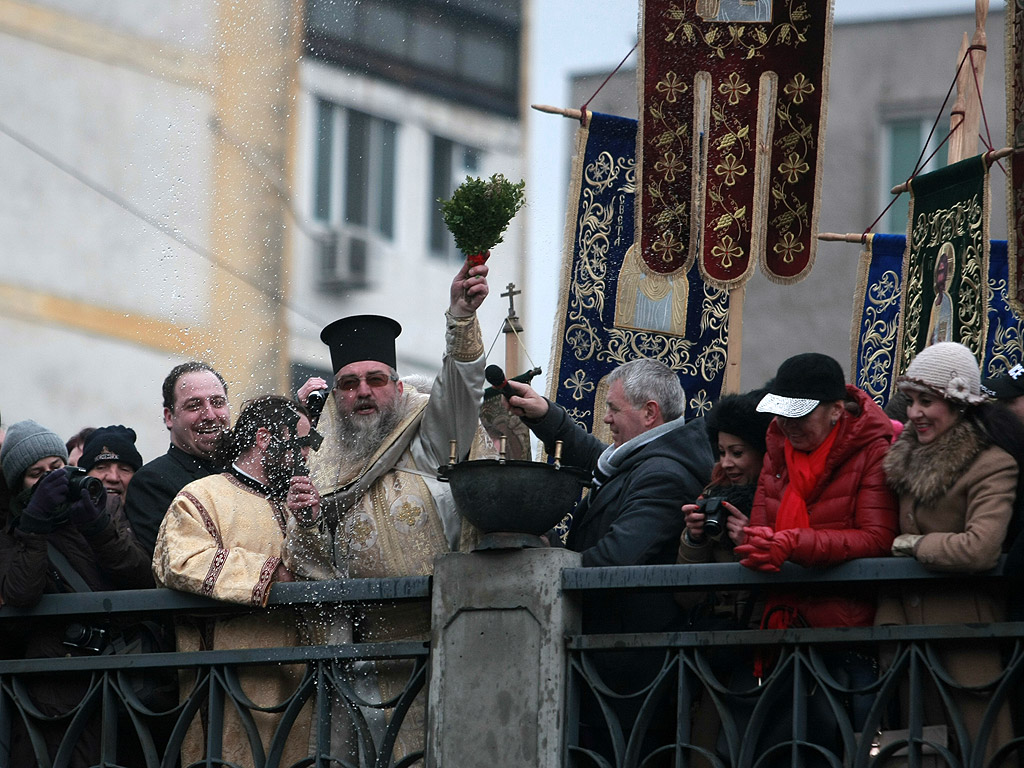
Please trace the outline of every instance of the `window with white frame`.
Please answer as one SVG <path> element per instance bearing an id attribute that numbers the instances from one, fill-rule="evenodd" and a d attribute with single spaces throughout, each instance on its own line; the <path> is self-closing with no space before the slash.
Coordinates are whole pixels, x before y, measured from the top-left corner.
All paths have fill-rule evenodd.
<path id="1" fill-rule="evenodd" d="M 453 237 L 445 226 L 440 211 L 440 200 L 450 198 L 455 189 L 469 176 L 477 175 L 481 154 L 475 149 L 435 135 L 432 140 L 431 183 L 429 202 L 429 253 L 434 258 L 456 263 L 464 259 L 464 255 L 459 252 L 455 245 Z"/>
<path id="2" fill-rule="evenodd" d="M 932 154 L 945 134 L 939 135 L 942 127 L 937 128 L 934 135 L 928 141 L 934 118 L 930 117 L 901 117 L 888 120 L 883 125 L 884 146 L 882 155 L 883 169 L 880 177 L 884 188 L 880 190 L 881 210 L 892 200 L 891 189 L 895 186 L 906 182 L 910 177 L 919 158 L 928 159 Z M 905 193 L 898 197 L 886 215 L 881 231 L 897 234 L 906 232 L 909 207 L 909 195 Z M 942 146 L 918 173 L 932 171 L 944 164 L 946 156 L 946 148 Z M 927 150 L 921 154 L 927 140 L 928 144 Z"/>
<path id="3" fill-rule="evenodd" d="M 395 122 L 317 99 L 315 120 L 316 130 L 313 182 L 313 216 L 323 226 L 326 234 L 320 246 L 320 285 L 326 289 L 367 286 L 370 281 L 374 257 L 382 245 L 393 240 L 395 223 L 395 179 L 397 126 Z"/>

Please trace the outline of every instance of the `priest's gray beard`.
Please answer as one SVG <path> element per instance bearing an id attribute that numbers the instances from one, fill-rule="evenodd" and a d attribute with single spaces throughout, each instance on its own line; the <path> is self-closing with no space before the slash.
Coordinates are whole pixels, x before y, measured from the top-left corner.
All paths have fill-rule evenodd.
<path id="1" fill-rule="evenodd" d="M 371 416 L 357 416 L 353 413 L 346 414 L 338 413 L 339 457 L 343 476 L 353 474 L 361 469 L 367 460 L 379 449 L 383 442 L 401 420 L 403 398 L 399 396 L 387 404 L 378 406 L 379 410 Z M 352 407 L 357 409 L 359 405 L 357 401 Z"/>

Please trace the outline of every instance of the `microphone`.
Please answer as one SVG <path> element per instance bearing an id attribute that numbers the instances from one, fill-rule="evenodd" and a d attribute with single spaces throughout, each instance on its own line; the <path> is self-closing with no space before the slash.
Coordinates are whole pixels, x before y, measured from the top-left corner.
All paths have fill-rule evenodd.
<path id="1" fill-rule="evenodd" d="M 517 392 L 510 386 L 503 370 L 499 366 L 491 364 L 485 368 L 485 377 L 488 383 L 496 390 L 500 392 L 507 398 L 517 395 Z"/>

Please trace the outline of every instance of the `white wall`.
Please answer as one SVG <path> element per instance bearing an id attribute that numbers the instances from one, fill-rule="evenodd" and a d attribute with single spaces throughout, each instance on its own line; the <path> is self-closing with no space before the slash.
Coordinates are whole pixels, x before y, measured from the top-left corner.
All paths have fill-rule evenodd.
<path id="1" fill-rule="evenodd" d="M 0 185 L 5 189 L 0 214 L 0 285 L 10 304 L 0 304 L 0 329 L 4 362 L 0 375 L 0 410 L 5 425 L 29 417 L 68 437 L 82 427 L 124 423 L 139 432 L 139 450 L 147 460 L 166 450 L 168 435 L 162 424 L 160 384 L 171 367 L 185 358 L 169 351 L 170 342 L 141 327 L 138 339 L 122 329 L 152 318 L 155 327 L 195 327 L 207 324 L 210 263 L 8 135 L 0 135 Z M 112 26 L 112 38 L 88 37 L 75 20 L 65 20 L 53 35 L 44 28 L 25 32 L 0 24 L 0 90 L 0 122 L 88 180 L 203 246 L 208 242 L 212 143 L 208 123 L 213 103 L 207 90 L 170 81 L 144 66 L 147 45 L 177 47 L 192 57 L 207 50 L 215 21 L 215 2 L 53 1 L 35 3 L 42 10 L 64 11 L 90 23 Z M 84 331 L 79 319 L 94 309 L 107 313 L 111 334 Z M 103 46 L 123 34 L 134 35 L 132 52 Z M 136 55 L 138 67 L 125 63 Z"/>
<path id="2" fill-rule="evenodd" d="M 301 68 L 303 131 L 296 196 L 302 211 L 311 212 L 315 98 L 323 98 L 398 123 L 395 237 L 382 262 L 373 265 L 373 284 L 369 289 L 351 290 L 340 297 L 316 291 L 313 244 L 305 234 L 296 231 L 293 239 L 292 302 L 324 324 L 350 314 L 372 313 L 393 316 L 404 328 L 397 342 L 400 372 L 432 375 L 439 368 L 444 345 L 444 312 L 448 305 L 450 283 L 459 267 L 427 256 L 431 173 L 431 136 L 438 135 L 482 150 L 481 178 L 499 172 L 516 181 L 523 175 L 519 152 L 520 130 L 516 122 L 418 94 L 411 94 L 394 85 L 308 60 Z M 522 219 L 520 213 L 488 262 L 491 293 L 480 312 L 485 347 L 489 347 L 501 326 L 509 304 L 499 296 L 509 282 L 516 282 L 521 291 Z M 305 318 L 294 318 L 292 358 L 308 364 L 329 367 L 329 351 L 319 340 L 320 326 Z M 494 362 L 504 362 L 503 341 L 497 342 Z"/>

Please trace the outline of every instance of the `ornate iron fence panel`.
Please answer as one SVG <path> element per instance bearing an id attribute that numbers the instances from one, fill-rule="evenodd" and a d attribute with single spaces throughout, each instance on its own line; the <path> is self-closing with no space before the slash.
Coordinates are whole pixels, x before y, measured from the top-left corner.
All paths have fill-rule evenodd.
<path id="1" fill-rule="evenodd" d="M 3 768 L 86 766 L 138 768 L 172 768 L 191 766 L 234 766 L 256 768 L 402 768 L 423 762 L 425 690 L 429 660 L 429 642 L 417 639 L 406 641 L 200 651 L 81 655 L 68 657 L 0 660 L 0 764 Z M 149 601 L 156 614 L 204 611 L 223 617 L 225 605 L 163 590 L 48 597 L 33 611 L 0 608 L 0 632 L 46 624 L 75 619 L 97 627 L 127 616 L 114 608 L 135 609 Z M 378 597 L 421 600 L 429 595 L 429 579 L 382 580 L 361 584 L 308 585 L 276 592 L 272 604 L 312 604 L 321 614 L 325 602 Z M 286 685 L 272 687 L 269 698 L 265 681 L 285 679 Z"/>
<path id="2" fill-rule="evenodd" d="M 584 634 L 570 637 L 566 767 L 581 768 L 779 768 L 793 766 L 845 768 L 889 768 L 893 766 L 975 768 L 1024 765 L 1024 688 L 1024 622 L 1003 623 L 774 630 L 740 629 L 604 635 Z M 808 590 L 814 582 L 870 582 L 887 577 L 908 582 L 951 578 L 923 571 L 916 563 L 875 560 L 821 572 L 789 567 L 772 581 L 734 565 L 596 569 L 563 571 L 563 587 L 571 591 L 728 587 L 804 582 Z M 983 585 L 989 577 L 971 577 Z"/>
<path id="3" fill-rule="evenodd" d="M 812 630 L 704 632 L 635 636 L 623 635 L 581 636 L 570 639 L 570 744 L 566 765 L 599 767 L 690 766 L 761 768 L 769 766 L 967 766 L 1018 765 L 1022 739 L 1007 739 L 1010 716 L 1021 713 L 1021 676 L 1024 672 L 1024 624 L 1009 623 L 982 627 L 953 626 L 868 628 L 855 630 Z M 989 654 L 998 659 L 998 673 L 967 685 L 954 670 L 964 651 Z M 614 687 L 605 679 L 623 668 L 645 668 L 654 672 L 636 680 L 634 686 Z M 655 664 L 636 664 L 642 655 Z"/>

